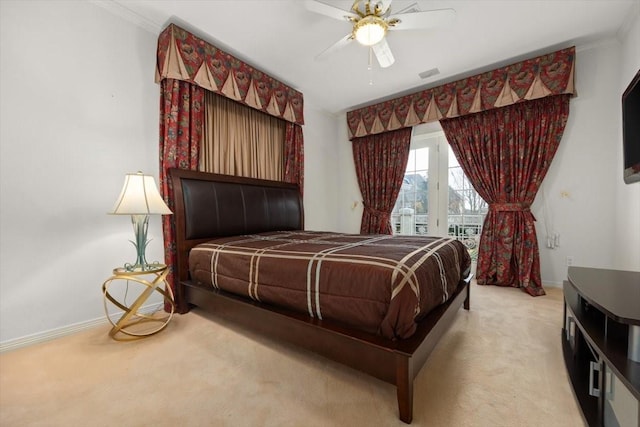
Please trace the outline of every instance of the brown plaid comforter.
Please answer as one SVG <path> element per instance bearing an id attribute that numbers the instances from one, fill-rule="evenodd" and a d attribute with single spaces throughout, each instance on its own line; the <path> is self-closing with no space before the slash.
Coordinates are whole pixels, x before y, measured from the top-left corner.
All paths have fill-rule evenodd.
<path id="1" fill-rule="evenodd" d="M 446 301 L 456 290 L 461 280 L 468 274 L 471 262 L 468 253 L 462 242 L 449 238 L 414 236 L 358 235 L 305 231 L 292 231 L 228 237 L 216 239 L 191 249 L 189 260 L 192 280 L 266 303 L 308 313 L 312 317 L 335 320 L 359 329 L 393 339 L 410 337 L 415 331 L 417 322 L 433 308 Z"/>

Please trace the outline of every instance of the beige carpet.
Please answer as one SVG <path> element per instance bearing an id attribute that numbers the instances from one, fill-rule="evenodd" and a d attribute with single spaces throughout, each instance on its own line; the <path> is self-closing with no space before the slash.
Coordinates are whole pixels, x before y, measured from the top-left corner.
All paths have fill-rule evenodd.
<path id="1" fill-rule="evenodd" d="M 210 315 L 195 311 L 174 318 L 165 331 L 141 341 L 119 343 L 108 338 L 108 325 L 46 343 L 0 354 L 0 426 L 403 426 L 397 417 L 395 387 L 304 351 L 270 341 L 230 326 Z M 416 379 L 413 426 L 443 426 L 584 426 L 568 382 L 560 345 L 560 332 L 562 324 L 562 291 L 549 287 L 547 297 L 532 298 L 518 289 L 473 285 L 471 312 L 460 311 L 453 326 L 443 338 Z"/>

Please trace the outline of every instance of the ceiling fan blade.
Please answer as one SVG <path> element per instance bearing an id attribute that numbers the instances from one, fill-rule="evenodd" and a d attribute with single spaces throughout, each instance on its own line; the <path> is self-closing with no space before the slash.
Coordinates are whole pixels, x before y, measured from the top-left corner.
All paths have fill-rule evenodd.
<path id="1" fill-rule="evenodd" d="M 392 53 L 390 48 L 385 37 L 380 42 L 375 45 L 371 46 L 381 68 L 386 68 L 393 64 L 395 60 Z"/>
<path id="2" fill-rule="evenodd" d="M 411 4 L 396 12 L 394 15 L 398 15 L 408 13 L 413 13 L 418 12 L 420 11 L 419 6 L 417 2 L 415 2 Z"/>
<path id="3" fill-rule="evenodd" d="M 387 14 L 387 13 L 392 2 L 392 0 L 381 0 L 380 2 L 382 6 L 382 8 L 383 14 Z"/>
<path id="4" fill-rule="evenodd" d="M 440 27 L 451 25 L 455 21 L 456 13 L 454 9 L 441 9 L 437 10 L 393 15 L 388 18 L 401 20 L 397 25 L 392 28 L 395 30 L 405 30 L 420 29 Z"/>
<path id="5" fill-rule="evenodd" d="M 342 48 L 346 46 L 352 39 L 351 32 L 344 37 L 328 48 L 319 54 L 314 58 L 317 60 L 321 60 L 325 59 L 333 53 Z"/>
<path id="6" fill-rule="evenodd" d="M 343 10 L 315 0 L 305 0 L 305 5 L 306 9 L 312 12 L 320 14 L 332 18 L 343 21 L 348 20 L 349 17 L 359 17 L 356 14 L 349 11 Z"/>

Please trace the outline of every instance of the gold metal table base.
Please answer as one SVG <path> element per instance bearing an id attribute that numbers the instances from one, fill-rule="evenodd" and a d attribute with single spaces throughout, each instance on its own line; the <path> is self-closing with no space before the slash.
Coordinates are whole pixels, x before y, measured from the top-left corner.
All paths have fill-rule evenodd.
<path id="1" fill-rule="evenodd" d="M 166 281 L 169 269 L 164 265 L 155 265 L 146 270 L 136 269 L 131 271 L 121 268 L 113 269 L 113 275 L 103 283 L 102 288 L 104 299 L 104 307 L 107 318 L 113 327 L 108 334 L 113 338 L 119 340 L 131 340 L 146 337 L 158 333 L 167 326 L 175 311 L 175 304 L 171 288 Z M 127 281 L 127 288 L 130 282 L 135 282 L 145 286 L 141 294 L 129 305 L 113 297 L 109 291 L 109 287 L 113 282 L 119 280 Z M 142 306 L 154 291 L 160 293 L 163 297 L 165 302 L 170 304 L 170 312 L 162 312 L 159 316 L 157 312 L 149 314 L 140 311 Z M 115 324 L 109 314 L 107 300 L 123 312 L 119 320 Z M 150 324 L 158 324 L 156 328 L 139 330 L 139 325 Z M 150 282 L 144 276 L 155 276 Z M 129 338 L 118 336 L 119 332 L 128 336 Z M 161 287 L 164 282 L 165 287 Z"/>

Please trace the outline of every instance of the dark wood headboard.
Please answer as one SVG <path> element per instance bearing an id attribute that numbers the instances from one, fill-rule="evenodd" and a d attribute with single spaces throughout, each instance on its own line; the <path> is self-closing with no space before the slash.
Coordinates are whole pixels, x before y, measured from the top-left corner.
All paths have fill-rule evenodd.
<path id="1" fill-rule="evenodd" d="M 179 281 L 189 280 L 188 259 L 189 251 L 196 245 L 217 237 L 283 230 L 304 230 L 304 216 L 302 199 L 297 185 L 288 183 L 186 170 L 171 168 L 169 172 L 174 192 L 174 208 L 173 217 L 176 233 L 176 241 L 177 261 L 175 267 Z"/>

